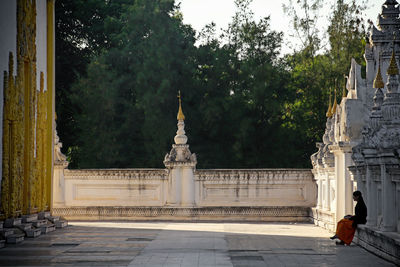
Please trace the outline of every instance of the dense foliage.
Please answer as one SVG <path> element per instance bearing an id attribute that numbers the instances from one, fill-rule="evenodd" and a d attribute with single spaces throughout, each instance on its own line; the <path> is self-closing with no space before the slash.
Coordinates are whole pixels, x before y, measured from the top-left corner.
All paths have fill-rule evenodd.
<path id="1" fill-rule="evenodd" d="M 87 0 L 69 1 L 56 1 L 56 55 L 58 132 L 73 168 L 86 168 L 161 167 L 164 154 L 169 151 L 176 130 L 177 92 L 182 91 L 186 130 L 192 151 L 198 155 L 198 168 L 255 168 L 278 167 L 308 167 L 310 155 L 323 132 L 329 89 L 338 78 L 341 82 L 352 57 L 361 60 L 364 31 L 361 20 L 357 20 L 362 9 L 353 2 L 349 4 L 339 0 L 333 8 L 328 30 L 330 49 L 322 49 L 315 22 L 310 14 L 317 15 L 321 1 L 298 0 L 285 9 L 293 19 L 294 28 L 301 38 L 305 37 L 302 47 L 289 55 L 280 55 L 284 34 L 271 29 L 269 16 L 256 22 L 248 9 L 251 0 L 236 0 L 237 12 L 228 28 L 220 36 L 216 36 L 214 23 L 209 24 L 198 34 L 188 25 L 183 24 L 179 8 L 173 0 Z M 309 11 L 307 18 L 302 18 L 296 13 L 295 4 Z"/>

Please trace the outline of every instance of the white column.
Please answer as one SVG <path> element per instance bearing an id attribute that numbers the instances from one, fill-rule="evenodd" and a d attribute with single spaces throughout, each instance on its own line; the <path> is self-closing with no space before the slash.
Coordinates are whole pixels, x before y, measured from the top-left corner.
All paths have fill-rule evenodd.
<path id="1" fill-rule="evenodd" d="M 367 202 L 367 225 L 370 226 L 376 226 L 377 222 L 377 188 L 376 184 L 374 180 L 372 167 L 371 166 L 367 166 L 366 176 L 366 180 L 367 194 L 368 195 Z"/>
<path id="2" fill-rule="evenodd" d="M 65 156 L 61 151 L 62 144 L 59 140 L 57 132 L 58 131 L 54 131 L 53 153 L 54 159 L 53 173 L 52 190 L 52 207 L 62 207 L 66 205 L 66 201 L 65 197 L 67 189 L 65 185 L 64 175 L 65 171 L 69 164 Z"/>
<path id="3" fill-rule="evenodd" d="M 167 202 L 167 205 L 179 205 L 181 201 L 181 175 L 182 171 L 181 168 L 171 168 L 169 174 L 169 178 Z"/>
<path id="4" fill-rule="evenodd" d="M 348 214 L 352 214 L 354 213 L 353 206 L 353 200 L 352 196 L 353 190 L 353 183 L 351 179 L 350 174 L 347 168 L 353 164 L 351 157 L 351 152 L 350 154 L 347 148 L 346 151 L 344 151 L 342 155 L 343 159 L 343 169 L 341 170 L 343 173 L 344 180 L 345 186 L 345 209 L 344 213 L 347 215 Z"/>
<path id="5" fill-rule="evenodd" d="M 346 188 L 345 190 L 346 185 L 345 184 L 345 178 L 342 171 L 344 167 L 342 157 L 342 153 L 338 152 L 340 151 L 335 151 L 335 169 L 336 191 L 336 218 L 335 216 L 336 222 L 337 222 L 343 218 L 346 215 L 345 210 Z"/>
<path id="6" fill-rule="evenodd" d="M 317 204 L 317 208 L 319 209 L 323 208 L 324 204 L 323 198 L 324 199 L 322 187 L 322 177 L 320 176 L 320 172 L 317 173 L 318 176 L 316 177 L 317 181 L 318 191 Z"/>
<path id="7" fill-rule="evenodd" d="M 325 196 L 327 204 L 326 205 L 326 210 L 329 211 L 331 210 L 331 201 L 330 192 L 331 188 L 330 187 L 330 182 L 329 175 L 327 172 L 326 177 L 326 181 Z"/>
<path id="8" fill-rule="evenodd" d="M 357 176 L 354 178 L 357 182 L 357 190 L 361 192 L 363 196 L 364 200 L 368 201 L 368 197 L 366 185 L 365 178 L 365 173 L 366 171 L 364 166 L 364 169 L 357 169 Z"/>
<path id="9" fill-rule="evenodd" d="M 353 188 L 353 183 L 350 177 L 350 174 L 347 168 L 353 163 L 351 157 L 351 146 L 347 143 L 343 142 L 339 142 L 337 145 L 333 145 L 329 147 L 331 151 L 335 156 L 335 167 L 336 193 L 336 223 L 340 220 L 346 215 L 353 214 L 353 202 L 352 198 Z"/>
<path id="10" fill-rule="evenodd" d="M 195 197 L 194 190 L 195 192 L 194 181 L 194 175 L 193 168 L 191 167 L 183 167 L 182 170 L 182 175 L 181 180 L 182 184 L 181 191 L 181 205 L 186 206 L 193 206 L 195 203 Z"/>
<path id="11" fill-rule="evenodd" d="M 396 218 L 395 213 L 396 215 L 395 206 L 395 184 L 392 182 L 391 175 L 387 172 L 386 165 L 382 164 L 381 167 L 382 167 L 381 171 L 382 179 L 382 193 L 383 209 L 382 213 L 383 217 L 383 224 L 381 228 L 382 231 L 396 231 Z"/>
<path id="12" fill-rule="evenodd" d="M 64 171 L 67 165 L 68 164 L 64 165 L 56 164 L 58 165 L 54 165 L 53 174 L 53 183 L 52 190 L 53 200 L 52 198 L 53 203 L 53 207 L 61 207 L 65 206 L 65 190 L 66 190 L 65 186 L 64 175 Z"/>

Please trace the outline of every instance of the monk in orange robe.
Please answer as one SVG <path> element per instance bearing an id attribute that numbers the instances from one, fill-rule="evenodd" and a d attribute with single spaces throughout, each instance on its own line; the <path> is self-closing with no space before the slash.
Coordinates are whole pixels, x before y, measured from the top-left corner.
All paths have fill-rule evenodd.
<path id="1" fill-rule="evenodd" d="M 338 222 L 336 230 L 336 234 L 331 238 L 332 240 L 337 238 L 341 241 L 335 243 L 338 245 L 350 245 L 354 237 L 355 231 L 358 224 L 365 224 L 367 215 L 367 208 L 365 204 L 360 191 L 354 191 L 353 194 L 353 198 L 357 203 L 355 207 L 355 216 L 347 215 L 343 219 Z"/>

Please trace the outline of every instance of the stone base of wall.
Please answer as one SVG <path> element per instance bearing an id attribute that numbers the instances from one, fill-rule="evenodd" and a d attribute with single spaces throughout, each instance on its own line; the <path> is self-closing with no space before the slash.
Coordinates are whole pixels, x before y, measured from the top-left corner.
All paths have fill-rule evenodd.
<path id="1" fill-rule="evenodd" d="M 393 232 L 382 232 L 371 228 L 364 225 L 360 225 L 357 227 L 357 231 L 353 241 L 362 247 L 371 252 L 379 256 L 400 266 L 400 234 Z"/>
<path id="2" fill-rule="evenodd" d="M 186 221 L 252 221 L 275 222 L 310 222 L 310 208 L 306 207 L 106 207 L 79 207 L 57 208 L 52 209 L 53 216 L 61 216 L 68 220 L 87 220 L 91 221 L 104 220 L 144 220 L 159 221 L 163 220 Z"/>
<path id="3" fill-rule="evenodd" d="M 311 215 L 313 223 L 318 226 L 326 229 L 330 231 L 334 232 L 336 227 L 334 222 L 334 218 L 335 214 L 330 212 L 321 210 L 316 208 L 313 208 L 311 209 L 312 215 Z"/>

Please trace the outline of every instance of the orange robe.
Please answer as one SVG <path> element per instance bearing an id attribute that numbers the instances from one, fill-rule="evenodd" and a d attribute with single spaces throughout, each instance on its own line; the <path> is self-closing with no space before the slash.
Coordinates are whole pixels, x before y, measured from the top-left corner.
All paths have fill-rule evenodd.
<path id="1" fill-rule="evenodd" d="M 353 225 L 353 221 L 348 219 L 343 219 L 339 221 L 337 225 L 336 236 L 342 241 L 349 246 L 352 241 L 353 240 L 356 228 L 353 228 L 352 223 Z"/>

